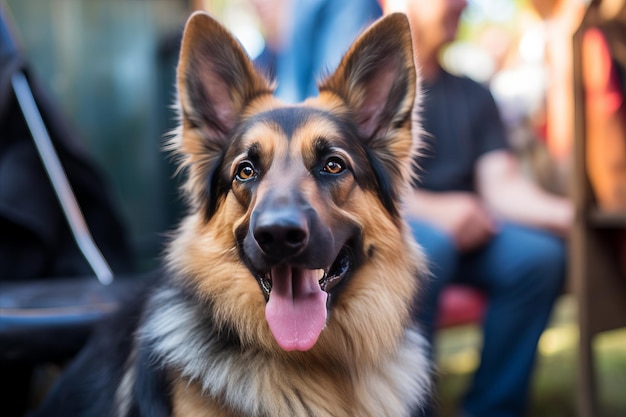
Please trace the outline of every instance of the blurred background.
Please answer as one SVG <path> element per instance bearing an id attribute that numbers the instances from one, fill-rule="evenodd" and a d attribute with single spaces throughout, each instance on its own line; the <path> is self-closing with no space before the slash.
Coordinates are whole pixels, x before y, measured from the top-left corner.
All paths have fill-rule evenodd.
<path id="1" fill-rule="evenodd" d="M 133 242 L 141 257 L 142 267 L 149 268 L 160 247 L 160 234 L 175 224 L 181 209 L 171 165 L 161 148 L 164 137 L 176 124 L 175 112 L 171 108 L 175 98 L 174 75 L 182 26 L 190 11 L 200 8 L 211 11 L 236 34 L 252 58 L 256 58 L 267 48 L 277 48 L 289 8 L 289 1 L 215 0 L 209 1 L 143 0 L 5 0 L 11 13 L 25 53 L 34 72 L 79 131 L 93 157 L 112 185 L 114 196 L 120 203 L 123 218 L 130 229 Z M 570 100 L 567 71 L 557 72 L 568 63 L 567 44 L 584 7 L 582 0 L 471 0 L 463 16 L 459 40 L 450 46 L 444 54 L 444 63 L 451 72 L 466 75 L 491 86 L 516 148 L 527 156 L 529 172 L 554 191 L 565 192 L 564 180 L 572 133 L 567 123 L 548 124 L 547 94 L 555 90 L 554 100 Z M 568 117 L 565 111 L 559 117 Z"/>
<path id="2" fill-rule="evenodd" d="M 140 270 L 149 270 L 157 264 L 165 234 L 175 226 L 184 208 L 178 193 L 173 164 L 161 148 L 168 132 L 176 126 L 174 76 L 182 27 L 190 11 L 202 8 L 213 13 L 236 34 L 252 58 L 259 58 L 270 49 L 281 48 L 281 34 L 288 26 L 289 1 L 215 0 L 207 1 L 159 0 L 2 0 L 2 8 L 8 8 L 31 68 L 80 134 L 89 152 L 109 183 L 136 252 Z M 464 15 L 459 39 L 444 52 L 443 62 L 450 72 L 466 75 L 490 87 L 509 130 L 511 143 L 523 159 L 528 174 L 550 190 L 564 194 L 568 192 L 573 136 L 571 60 L 571 38 L 587 3 L 581 0 L 470 0 Z M 536 377 L 531 416 L 575 416 L 576 342 L 575 303 L 565 295 L 560 301 L 553 322 L 540 342 L 540 365 Z M 441 369 L 442 409 L 445 415 L 453 412 L 460 392 L 476 365 L 479 340 L 478 328 L 470 325 L 441 331 L 438 352 Z M 626 332 L 622 330 L 604 333 L 597 343 L 600 354 L 602 403 L 608 416 L 626 416 Z"/>

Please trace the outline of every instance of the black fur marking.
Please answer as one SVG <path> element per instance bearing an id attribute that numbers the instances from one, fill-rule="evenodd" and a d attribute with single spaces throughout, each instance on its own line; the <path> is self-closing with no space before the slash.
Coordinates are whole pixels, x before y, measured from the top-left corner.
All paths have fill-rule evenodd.
<path id="1" fill-rule="evenodd" d="M 336 299 L 338 299 L 345 288 L 352 278 L 352 277 L 359 269 L 365 261 L 365 254 L 363 251 L 363 243 L 361 229 L 354 231 L 353 238 L 344 245 L 344 249 L 350 250 L 348 255 L 351 259 L 352 264 L 351 269 L 347 274 L 329 293 L 329 297 L 327 303 L 332 309 Z"/>
<path id="2" fill-rule="evenodd" d="M 163 368 L 156 368 L 156 366 L 151 360 L 149 346 L 140 346 L 137 355 L 135 373 L 136 371 L 136 379 L 133 390 L 134 396 L 134 402 L 131 407 L 130 416 L 137 417 L 170 417 L 172 410 L 172 406 L 170 396 L 170 390 L 171 384 Z"/>
<path id="3" fill-rule="evenodd" d="M 123 305 L 122 309 L 102 322 L 95 330 L 88 343 L 55 383 L 47 398 L 39 409 L 30 417 L 101 417 L 112 416 L 116 413 L 114 400 L 119 385 L 122 379 L 127 359 L 133 348 L 133 335 L 138 326 L 148 293 L 147 288 L 142 288 L 138 291 L 128 295 L 128 302 Z"/>
<path id="4" fill-rule="evenodd" d="M 320 113 L 315 109 L 303 107 L 285 107 L 271 110 L 257 115 L 248 120 L 250 123 L 263 122 L 273 122 L 280 128 L 288 139 L 291 139 L 296 129 L 301 126 L 314 114 Z"/>
<path id="5" fill-rule="evenodd" d="M 394 218 L 398 218 L 400 216 L 397 204 L 398 197 L 394 188 L 392 175 L 385 169 L 386 165 L 376 156 L 375 152 L 368 148 L 366 149 L 368 158 L 376 179 L 377 185 L 376 189 L 383 205 L 386 209 Z"/>
<path id="6" fill-rule="evenodd" d="M 175 286 L 179 291 L 178 295 L 183 302 L 190 305 L 201 306 L 202 315 L 201 319 L 203 327 L 206 331 L 206 335 L 216 335 L 220 336 L 212 339 L 213 340 L 219 342 L 217 352 L 232 350 L 236 352 L 242 352 L 243 345 L 237 331 L 232 327 L 225 323 L 218 327 L 211 312 L 213 311 L 213 304 L 210 298 L 200 297 L 198 291 L 193 287 L 193 283 L 181 286 Z"/>
<path id="7" fill-rule="evenodd" d="M 226 181 L 217 173 L 219 172 L 224 160 L 224 152 L 222 152 L 217 160 L 213 165 L 209 167 L 210 169 L 206 174 L 206 186 L 203 191 L 204 196 L 201 196 L 201 201 L 206 202 L 204 216 L 206 223 L 210 220 L 217 210 L 218 204 L 220 197 L 225 196 L 230 189 L 230 181 Z"/>

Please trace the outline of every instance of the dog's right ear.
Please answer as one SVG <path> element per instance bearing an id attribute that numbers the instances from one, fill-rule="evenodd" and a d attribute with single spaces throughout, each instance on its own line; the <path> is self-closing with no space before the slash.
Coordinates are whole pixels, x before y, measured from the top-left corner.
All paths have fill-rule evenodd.
<path id="1" fill-rule="evenodd" d="M 177 73 L 178 92 L 183 128 L 196 130 L 200 134 L 205 146 L 217 145 L 222 147 L 229 136 L 244 107 L 253 99 L 261 94 L 273 94 L 273 87 L 254 68 L 245 51 L 232 34 L 211 16 L 203 12 L 195 12 L 187 22 L 183 37 Z M 183 137 L 183 152 L 194 149 L 184 149 L 189 146 Z"/>
<path id="2" fill-rule="evenodd" d="M 246 106 L 257 97 L 273 94 L 273 86 L 255 70 L 243 48 L 230 32 L 209 15 L 203 12 L 195 12 L 187 22 L 183 36 L 177 72 L 177 86 L 181 124 L 176 136 L 169 142 L 169 147 L 180 159 L 180 167 L 189 169 L 185 188 L 193 206 L 204 211 L 207 221 L 214 213 L 225 187 L 221 187 L 216 174 L 237 122 Z"/>

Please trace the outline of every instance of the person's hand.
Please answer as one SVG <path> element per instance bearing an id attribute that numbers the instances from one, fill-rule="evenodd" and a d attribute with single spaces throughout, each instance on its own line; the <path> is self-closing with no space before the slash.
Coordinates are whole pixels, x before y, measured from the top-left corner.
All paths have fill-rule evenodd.
<path id="1" fill-rule="evenodd" d="M 447 193 L 419 193 L 412 203 L 418 211 L 413 210 L 409 213 L 432 223 L 450 235 L 460 251 L 465 252 L 476 249 L 488 242 L 497 231 L 496 221 L 480 199 L 475 194 L 463 192 L 449 192 Z"/>

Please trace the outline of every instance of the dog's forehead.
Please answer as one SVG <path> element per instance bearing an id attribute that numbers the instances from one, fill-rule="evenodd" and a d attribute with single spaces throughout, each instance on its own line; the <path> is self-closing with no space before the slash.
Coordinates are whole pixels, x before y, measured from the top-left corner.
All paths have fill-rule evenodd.
<path id="1" fill-rule="evenodd" d="M 351 130 L 347 121 L 329 111 L 313 107 L 301 106 L 292 106 L 280 107 L 257 113 L 243 121 L 241 128 L 245 136 L 246 132 L 254 131 L 256 126 L 263 125 L 275 130 L 279 137 L 283 138 L 290 142 L 297 141 L 304 139 L 322 138 L 329 139 L 335 138 L 339 140 L 351 136 Z"/>

